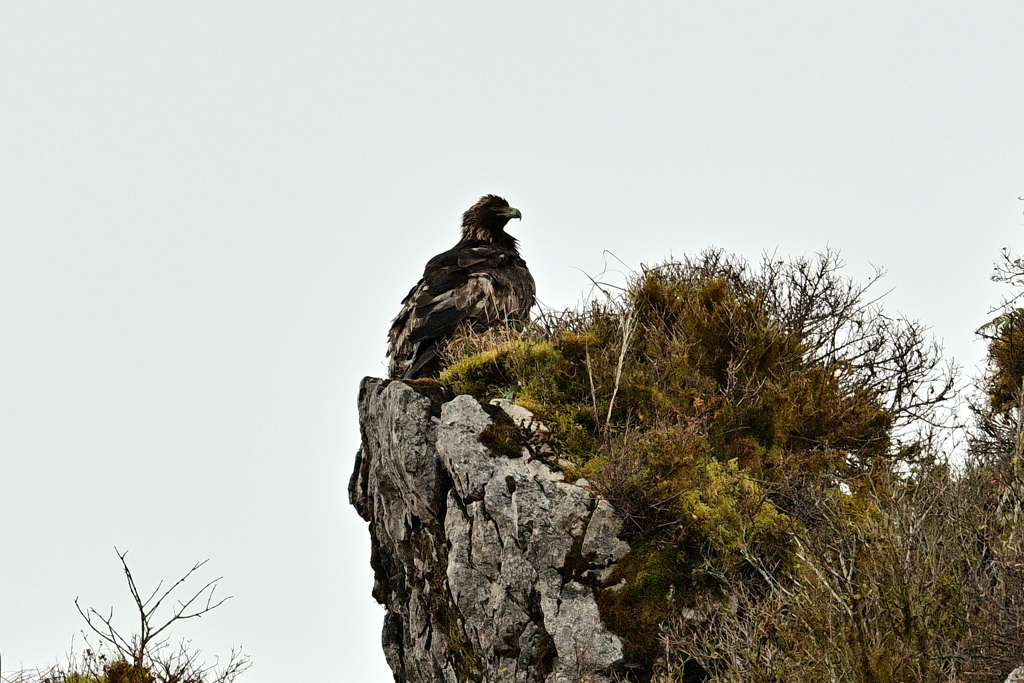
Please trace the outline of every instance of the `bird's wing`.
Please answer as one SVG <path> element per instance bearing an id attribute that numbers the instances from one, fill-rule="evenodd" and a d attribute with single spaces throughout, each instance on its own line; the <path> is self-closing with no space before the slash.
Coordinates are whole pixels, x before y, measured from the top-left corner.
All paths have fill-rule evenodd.
<path id="1" fill-rule="evenodd" d="M 423 277 L 404 299 L 402 308 L 390 329 L 388 354 L 391 358 L 391 373 L 394 377 L 397 371 L 407 377 L 432 358 L 434 345 L 439 341 L 448 338 L 465 322 L 486 321 L 496 316 L 494 274 L 518 259 L 516 255 L 486 242 L 474 242 L 460 245 L 431 259 L 426 266 Z"/>

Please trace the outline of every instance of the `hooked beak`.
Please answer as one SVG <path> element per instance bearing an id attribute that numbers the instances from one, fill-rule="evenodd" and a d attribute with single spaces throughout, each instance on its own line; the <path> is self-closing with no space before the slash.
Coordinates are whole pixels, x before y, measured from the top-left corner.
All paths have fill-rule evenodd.
<path id="1" fill-rule="evenodd" d="M 503 211 L 501 215 L 510 219 L 515 218 L 521 220 L 522 216 L 521 212 L 517 208 L 510 207 Z"/>

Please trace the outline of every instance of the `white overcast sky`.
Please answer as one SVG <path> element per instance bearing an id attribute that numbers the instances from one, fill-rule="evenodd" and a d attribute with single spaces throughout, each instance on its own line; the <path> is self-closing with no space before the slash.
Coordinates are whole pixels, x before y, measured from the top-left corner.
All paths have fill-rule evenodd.
<path id="1" fill-rule="evenodd" d="M 143 588 L 176 578 L 201 558 L 232 600 L 209 616 L 176 629 L 212 656 L 240 643 L 254 660 L 243 681 L 389 681 L 379 642 L 383 611 L 370 600 L 369 537 L 344 492 L 359 439 L 355 400 L 359 379 L 382 373 L 388 323 L 429 257 L 455 244 L 460 214 L 483 193 L 501 193 L 525 216 L 512 226 L 547 306 L 573 306 L 609 250 L 632 268 L 716 245 L 755 260 L 765 251 L 786 255 L 841 249 L 852 277 L 865 280 L 874 265 L 886 266 L 887 309 L 925 321 L 970 373 L 985 354 L 973 333 L 1003 292 L 987 278 L 1002 246 L 1024 247 L 1024 2 L 724 2 L 708 3 L 4 2 L 0 4 L 0 644 L 4 672 L 61 660 L 82 625 L 72 601 L 109 608 L 127 633 L 133 625 L 113 545 L 125 550 Z"/>

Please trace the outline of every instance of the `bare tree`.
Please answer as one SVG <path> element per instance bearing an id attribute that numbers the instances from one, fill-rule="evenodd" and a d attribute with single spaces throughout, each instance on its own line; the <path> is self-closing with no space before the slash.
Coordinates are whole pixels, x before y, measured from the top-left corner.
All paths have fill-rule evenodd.
<path id="1" fill-rule="evenodd" d="M 114 548 L 120 560 L 139 619 L 138 632 L 126 637 L 113 624 L 113 607 L 104 615 L 93 608 L 83 609 L 76 596 L 75 606 L 92 631 L 123 661 L 138 669 L 145 668 L 162 683 L 228 683 L 251 666 L 250 658 L 239 650 L 232 649 L 227 665 L 218 671 L 216 665 L 208 666 L 199 661 L 200 651 L 191 649 L 189 641 L 182 641 L 176 649 L 171 647 L 169 628 L 177 622 L 201 617 L 222 605 L 233 596 L 215 598 L 215 592 L 221 577 L 209 581 L 185 600 L 175 600 L 169 618 L 157 620 L 157 612 L 169 597 L 209 560 L 198 562 L 170 587 L 162 592 L 163 580 L 144 600 L 126 560 L 127 551 L 122 552 Z"/>

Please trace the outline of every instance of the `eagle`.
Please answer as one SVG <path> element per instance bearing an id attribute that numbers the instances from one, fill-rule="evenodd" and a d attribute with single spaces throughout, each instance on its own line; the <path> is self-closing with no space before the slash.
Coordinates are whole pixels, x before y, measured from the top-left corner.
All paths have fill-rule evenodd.
<path id="1" fill-rule="evenodd" d="M 440 355 L 446 342 L 462 329 L 480 332 L 498 325 L 508 325 L 522 329 L 529 320 L 529 312 L 535 301 L 535 282 L 519 252 L 517 240 L 503 230 L 511 218 L 522 219 L 522 213 L 498 195 L 485 195 L 462 215 L 461 240 L 452 248 L 430 259 L 426 265 L 423 276 L 402 301 L 402 308 L 393 321 L 388 337 L 389 376 L 395 380 L 437 376 L 443 363 Z"/>

